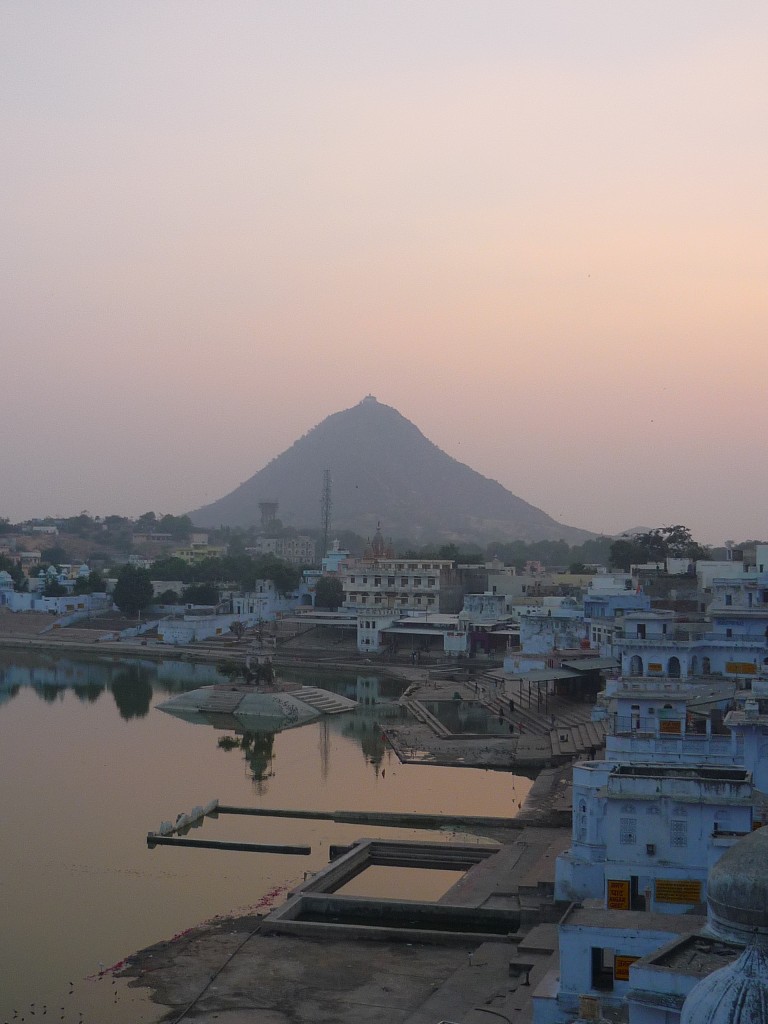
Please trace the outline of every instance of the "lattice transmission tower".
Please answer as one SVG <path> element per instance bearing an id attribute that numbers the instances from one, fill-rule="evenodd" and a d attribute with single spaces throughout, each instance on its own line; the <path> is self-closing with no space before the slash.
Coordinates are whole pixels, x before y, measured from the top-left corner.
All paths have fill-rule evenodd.
<path id="1" fill-rule="evenodd" d="M 323 532 L 323 545 L 321 558 L 328 553 L 328 544 L 330 531 L 332 508 L 332 486 L 330 469 L 325 469 L 323 473 L 323 480 L 321 496 L 321 525 Z"/>

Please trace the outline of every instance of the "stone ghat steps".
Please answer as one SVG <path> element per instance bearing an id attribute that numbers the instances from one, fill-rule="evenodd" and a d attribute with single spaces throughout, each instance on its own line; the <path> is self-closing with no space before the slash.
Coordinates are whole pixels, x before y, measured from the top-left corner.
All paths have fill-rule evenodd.
<path id="1" fill-rule="evenodd" d="M 245 692 L 241 690 L 236 690 L 229 688 L 222 688 L 214 687 L 207 696 L 204 705 L 201 709 L 206 712 L 213 713 L 231 714 L 236 710 L 245 696 Z"/>
<path id="2" fill-rule="evenodd" d="M 295 690 L 288 691 L 289 695 L 301 701 L 324 714 L 338 714 L 350 711 L 358 706 L 358 702 L 349 698 L 311 686 L 303 686 Z"/>
<path id="3" fill-rule="evenodd" d="M 604 746 L 605 724 L 591 722 L 591 706 L 572 703 L 562 698 L 550 696 L 547 702 L 547 712 L 539 712 L 520 705 L 519 701 L 514 701 L 514 708 L 510 712 L 508 699 L 494 696 L 484 701 L 489 710 L 514 724 L 516 731 L 549 738 L 552 748 L 552 755 L 555 760 L 572 759 L 580 756 L 589 755 Z M 551 722 L 554 715 L 554 728 Z"/>
<path id="4" fill-rule="evenodd" d="M 518 701 L 514 701 L 514 708 L 510 711 L 508 700 L 492 696 L 482 702 L 495 714 L 514 724 L 516 733 L 520 731 L 521 725 L 523 731 L 534 735 L 547 736 L 550 731 L 549 718 L 524 707 L 520 707 Z"/>

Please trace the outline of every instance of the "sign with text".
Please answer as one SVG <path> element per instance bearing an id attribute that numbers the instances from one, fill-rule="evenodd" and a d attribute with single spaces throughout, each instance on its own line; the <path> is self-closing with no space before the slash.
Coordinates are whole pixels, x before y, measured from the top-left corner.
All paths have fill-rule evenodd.
<path id="1" fill-rule="evenodd" d="M 614 910 L 626 910 L 630 909 L 630 882 L 627 880 L 609 880 L 607 882 L 607 908 Z"/>
<path id="2" fill-rule="evenodd" d="M 726 662 L 725 667 L 726 674 L 756 675 L 757 670 L 757 666 L 753 663 Z"/>
<path id="3" fill-rule="evenodd" d="M 681 720 L 665 720 L 659 719 L 659 732 L 662 734 L 674 734 L 678 735 L 682 733 Z"/>
<path id="4" fill-rule="evenodd" d="M 673 880 L 655 879 L 655 898 L 657 902 L 677 904 L 696 904 L 701 902 L 701 882 L 697 880 Z"/>
<path id="5" fill-rule="evenodd" d="M 620 981 L 629 981 L 629 971 L 630 965 L 640 958 L 635 956 L 616 955 L 614 959 L 614 979 Z"/>

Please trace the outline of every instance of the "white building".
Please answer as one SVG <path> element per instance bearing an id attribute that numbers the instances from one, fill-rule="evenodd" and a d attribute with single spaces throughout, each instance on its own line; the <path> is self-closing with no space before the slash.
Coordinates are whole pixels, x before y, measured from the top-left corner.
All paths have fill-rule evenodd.
<path id="1" fill-rule="evenodd" d="M 607 909 L 641 909 L 672 914 L 688 912 L 705 898 L 707 872 L 737 837 L 753 829 L 753 785 L 751 773 L 742 767 L 720 766 L 708 767 L 655 764 L 617 764 L 606 760 L 575 764 L 573 774 L 573 828 L 571 848 L 557 860 L 555 898 L 566 900 L 599 899 Z"/>
<path id="2" fill-rule="evenodd" d="M 340 565 L 339 572 L 344 590 L 343 609 L 358 613 L 358 651 L 373 653 L 383 650 L 384 642 L 382 633 L 406 613 L 412 611 L 428 614 L 440 612 L 440 586 L 448 580 L 453 564 L 450 560 L 377 558 L 352 564 Z"/>
<path id="3" fill-rule="evenodd" d="M 707 882 L 707 917 L 696 914 L 672 916 L 646 912 L 571 906 L 559 924 L 559 964 L 548 972 L 533 994 L 534 1024 L 569 1024 L 577 1018 L 624 1020 L 631 1024 L 765 1024 L 768 1013 L 768 831 L 765 827 L 739 838 L 710 870 Z"/>
<path id="4" fill-rule="evenodd" d="M 258 580 L 251 591 L 232 597 L 232 613 L 243 620 L 247 619 L 255 621 L 273 622 L 278 614 L 293 610 L 298 606 L 299 600 L 296 592 L 284 596 L 278 592 L 272 580 Z"/>

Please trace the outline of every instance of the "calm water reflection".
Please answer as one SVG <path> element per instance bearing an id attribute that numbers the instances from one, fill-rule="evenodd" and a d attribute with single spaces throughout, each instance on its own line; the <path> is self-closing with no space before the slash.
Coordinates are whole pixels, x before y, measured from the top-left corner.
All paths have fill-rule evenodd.
<path id="1" fill-rule="evenodd" d="M 528 779 L 477 770 L 402 766 L 382 741 L 377 722 L 389 712 L 377 702 L 396 697 L 400 686 L 370 677 L 336 678 L 316 675 L 308 680 L 362 700 L 360 711 L 278 734 L 236 731 L 189 723 L 158 711 L 152 706 L 169 694 L 216 681 L 215 668 L 182 663 L 57 658 L 0 652 L 0 781 L 3 815 L 0 836 L 0 1023 L 34 1002 L 69 1020 L 128 1022 L 156 1020 L 157 1011 L 124 986 L 85 978 L 136 950 L 218 914 L 248 909 L 273 889 L 292 884 L 327 863 L 329 844 L 347 842 L 376 830 L 324 822 L 223 817 L 194 834 L 217 839 L 312 845 L 312 855 L 300 858 L 169 848 L 146 849 L 145 835 L 162 821 L 216 796 L 225 803 L 291 808 L 451 811 L 472 814 L 512 814 L 530 786 Z M 380 835 L 412 838 L 423 833 L 386 829 Z M 415 899 L 421 892 L 406 893 L 400 881 L 398 894 Z"/>

